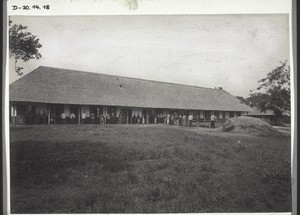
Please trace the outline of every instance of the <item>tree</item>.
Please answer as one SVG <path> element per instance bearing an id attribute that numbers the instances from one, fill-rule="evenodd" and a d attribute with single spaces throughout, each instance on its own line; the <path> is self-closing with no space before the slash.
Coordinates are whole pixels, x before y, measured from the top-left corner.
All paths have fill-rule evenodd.
<path id="1" fill-rule="evenodd" d="M 254 90 L 250 91 L 250 96 L 246 99 L 249 103 L 251 107 L 256 107 L 262 111 L 273 110 L 276 117 L 279 121 L 280 124 L 283 112 L 290 114 L 291 110 L 290 94 L 290 67 L 287 63 L 287 61 L 279 63 L 282 65 L 276 68 L 267 74 L 267 77 L 262 79 L 258 82 L 259 86 Z"/>
<path id="2" fill-rule="evenodd" d="M 26 32 L 27 27 L 20 24 L 12 24 L 12 20 L 9 20 L 9 56 L 14 58 L 15 70 L 18 75 L 22 75 L 24 73 L 20 71 L 24 68 L 17 65 L 18 60 L 21 60 L 25 62 L 29 61 L 31 59 L 38 59 L 42 58 L 42 55 L 40 54 L 38 49 L 42 47 L 43 46 L 39 43 L 39 39 L 36 36 L 31 33 L 27 31 Z"/>
<path id="3" fill-rule="evenodd" d="M 237 99 L 239 99 L 240 103 L 248 105 L 251 105 L 249 103 L 244 97 L 240 96 L 236 96 Z"/>

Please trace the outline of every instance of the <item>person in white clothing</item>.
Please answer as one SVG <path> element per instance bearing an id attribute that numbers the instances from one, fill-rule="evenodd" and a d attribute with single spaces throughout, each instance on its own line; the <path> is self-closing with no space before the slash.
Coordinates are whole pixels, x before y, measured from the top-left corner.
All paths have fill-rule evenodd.
<path id="1" fill-rule="evenodd" d="M 212 115 L 211 118 L 211 128 L 215 128 L 215 120 L 218 118 L 214 115 Z"/>
<path id="2" fill-rule="evenodd" d="M 74 123 L 76 116 L 73 112 L 72 112 L 70 116 L 71 122 L 71 124 L 75 124 Z"/>
<path id="3" fill-rule="evenodd" d="M 85 124 L 86 119 L 86 115 L 84 110 L 81 116 L 82 122 L 80 123 Z"/>
<path id="4" fill-rule="evenodd" d="M 63 125 L 64 124 L 66 124 L 66 115 L 64 111 L 61 115 Z"/>
<path id="5" fill-rule="evenodd" d="M 189 124 L 189 126 L 192 126 L 192 122 L 193 118 L 192 114 L 189 114 L 188 118 Z"/>

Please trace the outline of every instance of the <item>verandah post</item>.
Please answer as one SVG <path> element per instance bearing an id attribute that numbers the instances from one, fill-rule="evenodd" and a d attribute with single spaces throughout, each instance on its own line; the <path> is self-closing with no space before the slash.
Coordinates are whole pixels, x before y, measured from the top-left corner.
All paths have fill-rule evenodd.
<path id="1" fill-rule="evenodd" d="M 51 121 L 50 117 L 50 113 L 51 109 L 49 104 L 47 107 L 47 115 L 48 121 L 48 125 L 50 125 L 50 119 Z"/>
<path id="2" fill-rule="evenodd" d="M 81 106 L 79 104 L 78 111 L 78 124 L 80 124 L 80 119 L 81 121 L 80 117 L 81 119 Z"/>
<path id="3" fill-rule="evenodd" d="M 107 124 L 107 106 L 104 106 L 103 110 L 104 112 L 104 124 Z"/>
<path id="4" fill-rule="evenodd" d="M 12 105 L 11 108 L 12 106 L 12 111 L 11 116 L 12 114 L 12 121 L 14 127 L 16 125 L 16 121 L 17 111 L 16 105 Z"/>
<path id="5" fill-rule="evenodd" d="M 127 114 L 126 113 L 127 118 L 126 116 L 127 120 L 126 118 L 126 123 L 129 124 L 129 114 L 128 107 L 126 108 Z"/>

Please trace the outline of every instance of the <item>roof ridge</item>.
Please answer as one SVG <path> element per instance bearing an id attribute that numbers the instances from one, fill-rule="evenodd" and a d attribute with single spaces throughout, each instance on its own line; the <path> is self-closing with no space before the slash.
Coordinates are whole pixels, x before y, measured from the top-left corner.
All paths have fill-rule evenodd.
<path id="1" fill-rule="evenodd" d="M 206 87 L 204 87 L 193 85 L 184 84 L 171 82 L 162 81 L 154 80 L 139 78 L 125 76 L 115 75 L 108 74 L 102 73 L 91 72 L 79 70 L 66 69 L 62 68 L 46 66 L 39 66 L 37 69 L 42 67 L 47 68 L 53 69 L 64 70 L 76 72 L 87 73 L 94 74 L 117 77 L 132 79 L 137 80 L 146 81 L 162 83 L 173 85 L 177 85 L 191 87 L 200 88 L 204 89 L 215 90 L 222 91 L 228 93 L 226 90 L 222 89 L 218 89 Z"/>

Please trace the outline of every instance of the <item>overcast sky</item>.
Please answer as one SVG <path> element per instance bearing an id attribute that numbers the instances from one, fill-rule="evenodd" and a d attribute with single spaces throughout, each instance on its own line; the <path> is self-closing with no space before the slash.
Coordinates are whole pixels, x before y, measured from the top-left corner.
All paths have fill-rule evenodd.
<path id="1" fill-rule="evenodd" d="M 116 75 L 169 82 L 213 88 L 222 87 L 227 91 L 235 96 L 247 97 L 250 90 L 256 88 L 258 80 L 265 77 L 268 72 L 280 65 L 280 61 L 289 60 L 289 38 L 288 15 L 184 15 L 118 16 L 50 16 L 46 17 L 36 16 L 15 16 L 10 19 L 15 23 L 28 26 L 28 30 L 38 37 L 43 46 L 40 50 L 43 59 L 33 60 L 18 64 L 24 67 L 24 75 L 28 73 L 39 66 L 47 66 Z M 19 78 L 15 73 L 12 60 L 10 60 L 10 83 Z"/>

